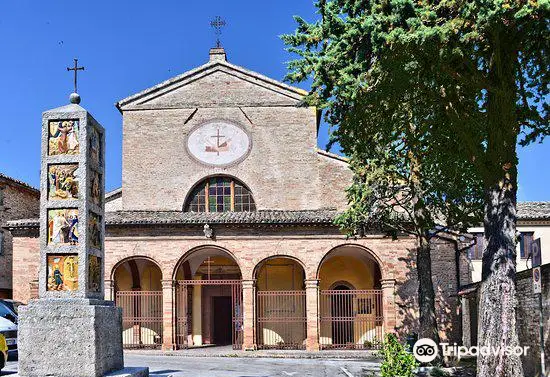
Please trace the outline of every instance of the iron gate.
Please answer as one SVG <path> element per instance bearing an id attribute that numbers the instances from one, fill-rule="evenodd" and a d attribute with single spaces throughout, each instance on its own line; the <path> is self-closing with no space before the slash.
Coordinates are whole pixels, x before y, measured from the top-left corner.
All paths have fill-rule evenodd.
<path id="1" fill-rule="evenodd" d="M 242 280 L 178 280 L 176 288 L 176 346 L 179 348 L 189 348 L 189 338 L 192 334 L 192 296 L 193 290 L 189 287 L 210 285 L 227 287 L 231 292 L 231 320 L 232 332 L 231 336 L 233 349 L 238 350 L 242 349 L 243 339 Z"/>
<path id="2" fill-rule="evenodd" d="M 306 295 L 305 291 L 257 291 L 257 342 L 258 348 L 263 349 L 275 348 L 278 349 L 305 349 L 306 329 Z"/>
<path id="3" fill-rule="evenodd" d="M 320 295 L 320 349 L 379 349 L 383 340 L 383 323 L 382 290 L 321 290 Z"/>
<path id="4" fill-rule="evenodd" d="M 163 320 L 162 301 L 162 291 L 117 291 L 115 298 L 116 305 L 122 308 L 123 344 L 124 348 L 153 348 L 160 347 L 162 343 Z"/>

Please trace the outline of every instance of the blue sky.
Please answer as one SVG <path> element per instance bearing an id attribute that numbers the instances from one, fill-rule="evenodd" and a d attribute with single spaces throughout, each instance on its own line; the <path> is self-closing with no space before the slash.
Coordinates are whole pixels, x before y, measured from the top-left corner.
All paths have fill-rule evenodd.
<path id="1" fill-rule="evenodd" d="M 83 99 L 81 104 L 105 127 L 107 134 L 106 181 L 107 191 L 121 186 L 121 116 L 114 106 L 114 102 L 206 62 L 209 48 L 215 44 L 214 34 L 209 24 L 211 19 L 218 14 L 228 21 L 222 35 L 222 41 L 231 62 L 276 79 L 282 79 L 286 72 L 286 62 L 291 59 L 279 37 L 282 33 L 293 32 L 295 25 L 292 15 L 300 15 L 312 21 L 316 16 L 313 0 L 247 1 L 152 1 L 128 0 L 60 1 L 2 0 L 0 5 L 0 82 L 2 89 L 0 96 L 0 172 L 37 186 L 39 182 L 41 113 L 45 110 L 67 104 L 67 98 L 72 89 L 72 74 L 66 71 L 76 57 L 86 69 L 79 78 L 79 91 Z M 550 171 L 545 164 L 550 160 L 550 142 L 520 149 L 520 183 L 519 200 L 550 200 Z M 321 127 L 318 146 L 324 147 L 328 138 L 326 127 Z M 298 86 L 308 89 L 306 84 Z"/>

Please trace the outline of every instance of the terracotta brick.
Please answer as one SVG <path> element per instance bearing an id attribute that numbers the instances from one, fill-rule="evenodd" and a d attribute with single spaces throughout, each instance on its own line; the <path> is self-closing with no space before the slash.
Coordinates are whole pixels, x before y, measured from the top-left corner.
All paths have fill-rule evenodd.
<path id="1" fill-rule="evenodd" d="M 12 289 L 18 289 L 19 282 L 14 280 L 12 276 L 20 276 L 20 271 L 26 267 L 26 264 L 20 265 L 13 259 L 18 257 L 13 255 L 15 249 L 13 236 L 10 231 L 1 229 L 5 226 L 7 221 L 24 218 L 34 218 L 38 216 L 39 208 L 39 192 L 36 190 L 0 174 L 0 230 L 4 234 L 3 252 L 0 256 L 0 298 L 12 298 Z"/>

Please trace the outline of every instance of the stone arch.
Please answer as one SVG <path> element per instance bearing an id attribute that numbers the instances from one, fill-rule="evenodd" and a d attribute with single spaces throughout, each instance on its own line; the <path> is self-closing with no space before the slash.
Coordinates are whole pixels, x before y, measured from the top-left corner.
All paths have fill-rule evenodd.
<path id="1" fill-rule="evenodd" d="M 162 282 L 163 272 L 158 262 L 149 256 L 135 255 L 122 259 L 115 264 L 111 271 L 111 278 L 113 282 L 113 292 L 116 305 L 122 308 L 124 315 L 122 323 L 122 339 L 124 347 L 159 347 L 162 339 Z"/>
<path id="2" fill-rule="evenodd" d="M 269 256 L 262 259 L 258 262 L 255 265 L 252 272 L 252 277 L 253 279 L 257 279 L 258 274 L 259 270 L 264 264 L 270 260 L 277 259 L 288 259 L 293 261 L 297 263 L 302 269 L 304 273 L 304 278 L 307 279 L 307 271 L 305 263 L 298 258 L 290 255 L 282 254 L 278 254 L 270 256 Z"/>
<path id="3" fill-rule="evenodd" d="M 384 263 L 378 254 L 372 250 L 362 245 L 353 243 L 344 243 L 346 244 L 341 244 L 334 247 L 324 254 L 317 267 L 316 273 L 315 275 L 316 279 L 320 279 L 320 272 L 322 267 L 325 262 L 333 256 L 341 251 L 346 248 L 351 249 L 356 249 L 362 253 L 367 259 L 371 259 L 377 266 L 379 270 L 380 274 L 380 280 L 385 279 L 387 274 Z"/>
<path id="4" fill-rule="evenodd" d="M 347 289 L 353 290 L 355 289 L 354 285 L 345 280 L 340 280 L 330 284 L 332 285 L 328 288 L 331 290 L 337 289 L 335 288 L 339 286 L 343 286 L 347 287 Z"/>
<path id="5" fill-rule="evenodd" d="M 131 286 L 125 287 L 128 290 L 142 290 L 144 287 L 143 282 L 144 280 L 142 275 L 147 269 L 151 269 L 156 276 L 149 276 L 149 290 L 160 290 L 163 273 L 161 266 L 155 259 L 148 256 L 140 255 L 136 255 L 121 259 L 111 268 L 110 278 L 113 282 L 113 287 L 115 291 L 119 290 L 119 286 L 121 275 L 117 276 L 117 271 L 119 274 L 125 263 L 129 269 L 127 278 L 131 278 Z"/>
<path id="6" fill-rule="evenodd" d="M 258 348 L 270 348 L 301 349 L 305 347 L 307 326 L 306 319 L 306 289 L 305 284 L 306 272 L 304 263 L 298 258 L 287 255 L 273 255 L 262 260 L 254 267 L 253 276 L 256 280 L 257 344 Z"/>
<path id="7" fill-rule="evenodd" d="M 186 267 L 184 264 L 189 262 L 192 257 L 201 253 L 202 252 L 210 252 L 215 251 L 214 254 L 221 255 L 228 259 L 232 260 L 238 267 L 241 277 L 243 274 L 243 269 L 240 262 L 236 256 L 232 252 L 225 248 L 217 245 L 207 244 L 203 245 L 197 246 L 189 250 L 183 254 L 176 264 L 172 272 L 172 280 L 178 280 L 178 273 L 180 268 L 189 268 L 191 274 L 193 273 L 193 269 L 190 264 Z"/>
<path id="8" fill-rule="evenodd" d="M 382 297 L 382 264 L 380 258 L 371 250 L 361 245 L 348 243 L 336 246 L 324 255 L 319 263 L 316 276 L 319 281 L 320 294 L 319 309 L 319 339 L 321 348 L 334 349 L 353 349 L 376 348 L 383 337 L 384 326 L 383 321 L 385 313 Z"/>

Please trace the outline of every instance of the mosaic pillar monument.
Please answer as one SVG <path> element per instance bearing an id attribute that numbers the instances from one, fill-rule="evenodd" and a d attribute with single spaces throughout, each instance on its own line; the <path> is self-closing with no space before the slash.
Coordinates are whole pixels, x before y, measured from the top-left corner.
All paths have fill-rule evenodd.
<path id="1" fill-rule="evenodd" d="M 103 376 L 123 368 L 122 336 L 122 312 L 113 302 L 104 300 L 104 242 L 105 232 L 104 209 L 104 165 L 105 135 L 103 127 L 79 104 L 81 98 L 75 92 L 70 96 L 71 104 L 44 112 L 42 123 L 42 147 L 41 170 L 39 298 L 20 308 L 19 329 L 19 376 L 95 377 Z M 111 375 L 148 376 L 147 369 L 139 369 Z"/>

